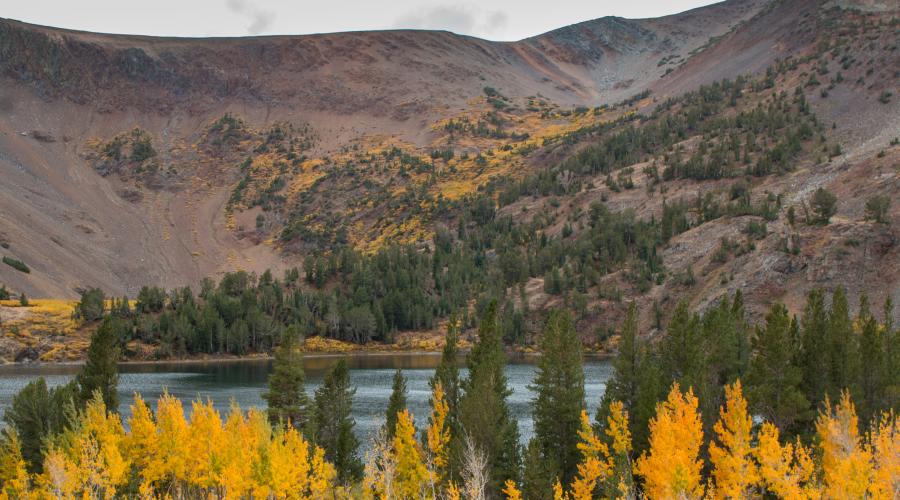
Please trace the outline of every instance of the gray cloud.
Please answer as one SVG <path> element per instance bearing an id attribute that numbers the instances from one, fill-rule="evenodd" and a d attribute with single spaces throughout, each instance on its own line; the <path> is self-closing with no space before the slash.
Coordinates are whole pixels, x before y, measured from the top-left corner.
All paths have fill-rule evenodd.
<path id="1" fill-rule="evenodd" d="M 397 28 L 411 28 L 435 30 L 447 30 L 457 33 L 481 36 L 489 36 L 504 28 L 507 23 L 507 15 L 500 11 L 486 11 L 471 5 L 447 4 L 449 5 L 438 5 L 426 6 L 398 18 L 393 25 Z"/>
<path id="2" fill-rule="evenodd" d="M 246 0 L 226 0 L 226 5 L 228 9 L 234 13 L 246 18 L 249 23 L 246 27 L 248 34 L 255 35 L 262 33 L 268 29 L 274 21 L 276 15 L 272 12 L 255 8 L 251 3 Z"/>

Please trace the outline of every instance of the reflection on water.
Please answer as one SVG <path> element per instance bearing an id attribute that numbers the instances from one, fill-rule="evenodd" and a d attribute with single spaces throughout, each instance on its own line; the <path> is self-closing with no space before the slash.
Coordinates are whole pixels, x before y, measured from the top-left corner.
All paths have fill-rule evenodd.
<path id="1" fill-rule="evenodd" d="M 237 361 L 188 362 L 124 364 L 120 367 L 119 391 L 120 397 L 120 412 L 127 418 L 134 393 L 138 392 L 153 407 L 164 389 L 187 403 L 198 398 L 211 399 L 218 410 L 224 413 L 228 411 L 232 401 L 245 408 L 266 406 L 261 397 L 271 365 L 269 360 L 243 360 Z M 344 356 L 350 367 L 351 384 L 356 388 L 353 410 L 357 434 L 364 443 L 382 421 L 391 390 L 394 369 L 402 368 L 408 380 L 408 406 L 414 414 L 418 427 L 426 424 L 430 393 L 428 382 L 440 358 L 439 354 L 404 353 L 392 354 L 365 354 Z M 78 366 L 68 365 L 0 365 L 0 412 L 6 408 L 15 394 L 28 382 L 43 375 L 51 387 L 68 381 L 78 370 Z M 535 366 L 527 359 L 512 359 L 506 371 L 511 392 L 509 403 L 512 415 L 517 417 L 523 441 L 529 439 L 533 432 L 530 404 L 534 394 L 527 389 L 534 376 Z M 589 413 L 593 414 L 605 389 L 605 384 L 611 375 L 611 364 L 602 360 L 585 360 L 586 393 Z M 321 385 L 324 372 L 341 357 L 335 356 L 307 356 L 303 362 L 307 377 L 306 391 L 310 396 Z M 466 369 L 461 369 L 461 376 L 466 377 Z"/>

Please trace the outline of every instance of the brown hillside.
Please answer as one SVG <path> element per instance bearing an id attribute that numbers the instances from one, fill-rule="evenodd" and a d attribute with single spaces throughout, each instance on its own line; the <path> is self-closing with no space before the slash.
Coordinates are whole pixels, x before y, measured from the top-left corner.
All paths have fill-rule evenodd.
<path id="1" fill-rule="evenodd" d="M 649 306 L 655 301 L 666 307 L 682 293 L 701 307 L 734 290 L 743 290 L 754 314 L 776 299 L 796 305 L 811 286 L 848 286 L 853 298 L 865 286 L 900 303 L 899 204 L 900 126 L 900 34 L 896 10 L 884 2 L 731 0 L 660 19 L 601 18 L 512 43 L 491 42 L 445 32 L 395 31 L 214 39 L 161 38 L 84 33 L 0 20 L 0 234 L 4 254 L 27 263 L 30 274 L 0 264 L 0 283 L 34 297 L 73 298 L 85 287 L 100 286 L 110 294 L 134 296 L 141 285 L 182 286 L 238 268 L 257 271 L 297 266 L 320 238 L 340 228 L 351 245 L 368 252 L 396 242 L 430 245 L 436 225 L 455 222 L 435 215 L 428 200 L 459 201 L 494 180 L 550 170 L 603 134 L 577 134 L 636 114 L 648 116 L 667 100 L 716 81 L 750 74 L 763 79 L 768 68 L 782 67 L 769 86 L 742 100 L 743 111 L 766 105 L 780 94 L 803 93 L 823 130 L 804 150 L 789 173 L 749 179 L 753 202 L 780 195 L 784 206 L 802 207 L 818 186 L 837 193 L 840 207 L 830 226 L 790 226 L 780 214 L 749 252 L 733 252 L 725 263 L 710 260 L 724 238 L 739 240 L 752 216 L 728 217 L 698 224 L 671 239 L 660 252 L 671 278 L 644 292 L 628 287 L 625 271 L 608 277 L 609 284 Z M 724 198 L 735 180 L 666 181 L 664 194 L 650 189 L 643 169 L 651 163 L 665 168 L 668 153 L 631 167 L 635 189 L 610 190 L 604 173 L 560 199 L 526 197 L 500 210 L 523 222 L 545 209 L 559 222 L 548 233 L 558 237 L 566 220 L 574 223 L 601 198 L 613 210 L 633 209 L 640 217 L 660 217 L 664 201 L 694 203 L 707 193 Z M 893 198 L 891 225 L 865 221 L 864 202 L 877 193 Z M 598 297 L 588 305 L 595 313 L 583 326 L 615 324 L 622 303 Z M 543 279 L 531 278 L 527 285 L 534 308 L 553 306 L 561 299 L 543 294 Z M 704 138 L 699 132 L 678 145 L 690 154 Z M 696 282 L 688 287 L 673 276 L 691 271 Z M 134 153 L 146 143 L 155 154 L 145 157 Z M 826 154 L 832 144 L 841 144 L 840 154 Z M 240 125 L 221 127 L 226 115 Z M 294 230 L 303 237 L 284 238 L 285 230 Z"/>

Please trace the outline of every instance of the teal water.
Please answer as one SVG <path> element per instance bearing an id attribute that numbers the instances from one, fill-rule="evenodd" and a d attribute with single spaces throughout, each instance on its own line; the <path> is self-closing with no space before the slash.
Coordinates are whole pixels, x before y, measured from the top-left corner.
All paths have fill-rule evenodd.
<path id="1" fill-rule="evenodd" d="M 188 409 L 191 400 L 210 398 L 221 413 L 227 413 L 233 400 L 243 408 L 266 407 L 261 397 L 272 364 L 269 360 L 206 361 L 204 362 L 130 363 L 121 365 L 119 383 L 120 413 L 127 418 L 136 391 L 153 407 L 164 389 L 181 399 Z M 439 360 L 439 355 L 415 353 L 345 355 L 350 367 L 351 382 L 356 388 L 353 409 L 357 435 L 364 444 L 382 422 L 391 390 L 394 371 L 401 367 L 408 380 L 408 403 L 419 427 L 425 424 L 429 411 L 428 402 L 430 395 L 428 383 Z M 71 365 L 0 365 L 0 413 L 9 405 L 14 395 L 28 382 L 43 375 L 50 386 L 66 383 L 77 371 L 79 367 Z M 509 401 L 511 412 L 517 419 L 523 442 L 533 434 L 530 403 L 535 394 L 528 389 L 536 371 L 532 359 L 518 358 L 510 360 L 506 370 L 509 386 L 512 391 Z M 587 359 L 584 365 L 588 411 L 593 416 L 613 369 L 608 361 Z M 304 363 L 307 378 L 306 391 L 311 396 L 320 385 L 325 371 L 338 360 L 339 356 L 306 356 Z M 460 372 L 464 378 L 467 372 L 463 368 Z"/>

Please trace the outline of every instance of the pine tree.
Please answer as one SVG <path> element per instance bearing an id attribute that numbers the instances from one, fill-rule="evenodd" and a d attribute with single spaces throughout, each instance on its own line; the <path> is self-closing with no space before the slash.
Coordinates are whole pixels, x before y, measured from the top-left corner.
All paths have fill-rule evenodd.
<path id="1" fill-rule="evenodd" d="M 822 400 L 827 390 L 830 370 L 828 366 L 828 347 L 827 336 L 828 316 L 824 301 L 824 295 L 821 289 L 814 289 L 808 294 L 806 303 L 801 320 L 801 350 L 799 358 L 803 374 L 803 382 L 802 387 L 808 401 L 815 406 Z"/>
<path id="2" fill-rule="evenodd" d="M 305 377 L 302 361 L 302 355 L 296 344 L 299 334 L 295 325 L 290 325 L 285 332 L 284 341 L 274 352 L 273 370 L 268 379 L 268 391 L 262 395 L 268 406 L 268 414 L 270 422 L 274 425 L 290 426 L 301 431 L 307 429 L 307 409 L 309 402 L 304 387 Z"/>
<path id="3" fill-rule="evenodd" d="M 118 405 L 118 396 L 117 392 L 118 376 L 117 364 L 120 358 L 120 340 L 122 333 L 127 327 L 122 319 L 108 317 L 103 319 L 97 330 L 92 334 L 90 344 L 87 351 L 85 364 L 76 378 L 81 390 L 81 401 L 86 402 L 91 400 L 95 391 L 99 391 L 107 408 L 111 411 L 117 411 Z"/>
<path id="4" fill-rule="evenodd" d="M 315 405 L 314 417 L 315 443 L 324 449 L 326 459 L 336 467 L 339 483 L 349 484 L 361 478 L 363 466 L 358 454 L 359 443 L 353 432 L 354 422 L 351 416 L 352 398 L 356 390 L 350 387 L 349 372 L 346 360 L 341 359 L 327 372 L 321 387 L 316 390 L 314 399 Z"/>
<path id="5" fill-rule="evenodd" d="M 886 407 L 895 408 L 900 406 L 900 328 L 894 328 L 893 309 L 893 303 L 889 295 L 885 301 L 883 308 L 883 332 L 884 341 L 886 346 L 884 350 L 885 361 L 887 368 L 885 371 L 885 395 L 886 399 L 885 404 Z"/>
<path id="6" fill-rule="evenodd" d="M 795 364 L 796 353 L 794 341 L 791 337 L 791 322 L 786 307 L 781 304 L 774 304 L 766 317 L 766 324 L 764 328 L 757 328 L 754 344 L 754 353 L 747 376 L 748 397 L 754 412 L 775 425 L 782 431 L 789 431 L 798 420 L 807 420 L 811 417 L 809 403 L 801 390 L 802 372 Z"/>
<path id="7" fill-rule="evenodd" d="M 860 339 L 860 357 L 866 368 L 860 371 L 859 391 L 860 411 L 861 418 L 865 422 L 869 422 L 880 410 L 885 409 L 887 380 L 890 367 L 885 360 L 889 347 L 884 340 L 884 332 L 879 326 L 875 318 L 870 315 L 865 316 L 861 314 L 859 320 L 862 326 L 862 333 Z"/>
<path id="8" fill-rule="evenodd" d="M 638 453 L 646 449 L 648 436 L 647 425 L 654 413 L 657 401 L 664 396 L 665 384 L 660 368 L 660 362 L 656 353 L 638 338 L 638 319 L 636 305 L 631 303 L 622 326 L 617 355 L 613 362 L 614 373 L 608 384 L 595 417 L 596 424 L 601 428 L 606 427 L 610 414 L 610 405 L 617 400 L 622 404 L 624 411 L 632 418 L 630 431 L 633 437 L 634 447 Z"/>
<path id="9" fill-rule="evenodd" d="M 632 432 L 634 452 L 637 457 L 649 448 L 650 428 L 649 424 L 655 413 L 657 402 L 664 397 L 668 378 L 663 373 L 660 367 L 662 362 L 659 355 L 655 351 L 648 348 L 642 348 L 639 354 L 639 376 L 637 386 L 637 397 L 633 414 Z"/>
<path id="10" fill-rule="evenodd" d="M 553 486 L 557 479 L 554 475 L 559 466 L 544 458 L 540 444 L 536 439 L 531 439 L 525 448 L 522 459 L 523 465 L 523 475 L 522 492 L 525 498 L 536 500 L 549 500 L 553 498 Z"/>
<path id="11" fill-rule="evenodd" d="M 502 484 L 509 479 L 517 481 L 519 466 L 518 430 L 516 420 L 511 417 L 506 399 L 512 392 L 508 389 L 504 372 L 506 361 L 497 320 L 497 302 L 492 302 L 488 307 L 479 326 L 478 339 L 467 359 L 469 376 L 464 385 L 464 393 L 460 401 L 460 420 L 462 431 L 471 441 L 476 450 L 486 455 L 490 474 L 489 488 L 494 492 L 499 492 Z"/>
<path id="12" fill-rule="evenodd" d="M 633 414 L 637 404 L 638 392 L 638 384 L 640 377 L 640 358 L 638 332 L 638 322 L 636 305 L 633 301 L 629 306 L 620 331 L 617 354 L 613 362 L 614 374 L 607 384 L 596 420 L 601 427 L 605 424 L 609 406 L 614 401 L 619 401 L 623 404 L 626 411 Z"/>
<path id="13" fill-rule="evenodd" d="M 827 342 L 824 347 L 829 355 L 826 363 L 828 380 L 826 390 L 826 394 L 833 399 L 839 398 L 842 391 L 850 390 L 851 394 L 858 394 L 856 383 L 859 379 L 859 346 L 850 316 L 846 294 L 843 289 L 839 287 L 833 293 L 832 302 L 828 317 L 826 333 Z"/>
<path id="14" fill-rule="evenodd" d="M 460 393 L 458 336 L 459 322 L 455 314 L 449 320 L 445 337 L 445 344 L 442 351 L 441 359 L 429 384 L 433 394 L 438 385 L 441 386 L 447 408 L 447 412 L 445 425 L 450 432 L 450 441 L 447 446 L 447 454 L 451 458 L 446 466 L 445 476 L 452 481 L 459 481 L 458 463 L 453 457 L 461 456 L 462 450 L 462 435 L 459 422 L 459 405 Z M 435 401 L 431 398 L 430 405 L 434 408 Z M 429 421 L 429 425 L 433 425 L 433 422 Z"/>
<path id="15" fill-rule="evenodd" d="M 407 383 L 401 369 L 397 369 L 393 379 L 392 391 L 386 412 L 385 429 L 385 433 L 389 439 L 393 439 L 397 424 L 398 414 L 407 408 Z"/>
<path id="16" fill-rule="evenodd" d="M 696 393 L 706 386 L 708 366 L 707 352 L 700 326 L 700 319 L 697 315 L 690 312 L 686 301 L 680 301 L 674 311 L 660 350 L 662 356 L 663 368 L 672 381 L 678 382 L 680 386 L 693 389 Z"/>
<path id="17" fill-rule="evenodd" d="M 458 410 L 460 393 L 458 336 L 459 322 L 454 314 L 449 320 L 443 349 L 440 361 L 433 376 L 429 382 L 430 387 L 433 392 L 437 385 L 441 385 L 448 408 L 447 420 L 451 430 L 455 435 L 458 428 Z"/>
<path id="18" fill-rule="evenodd" d="M 563 311 L 551 311 L 543 331 L 540 346 L 542 355 L 539 360 L 534 381 L 529 388 L 537 394 L 532 403 L 535 434 L 543 458 L 555 466 L 554 476 L 566 484 L 574 477 L 580 456 L 578 449 L 578 432 L 580 428 L 580 416 L 585 407 L 584 376 L 582 364 L 582 343 L 576 331 L 570 314 Z"/>

